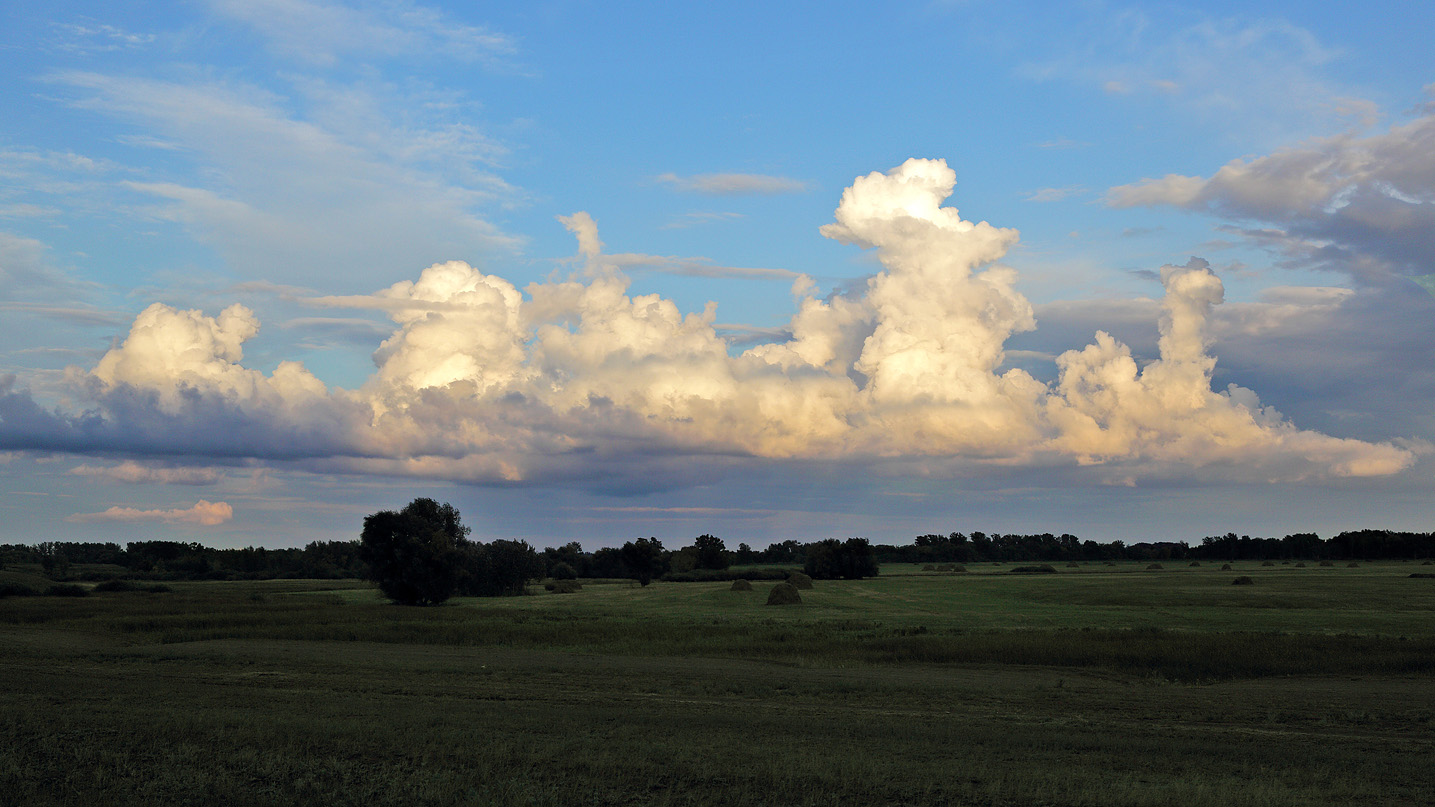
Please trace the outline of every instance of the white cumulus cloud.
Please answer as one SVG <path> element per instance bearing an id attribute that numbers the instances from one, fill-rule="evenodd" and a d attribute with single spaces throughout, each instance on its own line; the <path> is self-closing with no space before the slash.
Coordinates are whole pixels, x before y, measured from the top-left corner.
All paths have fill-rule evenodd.
<path id="1" fill-rule="evenodd" d="M 159 509 L 143 510 L 131 507 L 113 506 L 99 513 L 81 513 L 68 516 L 65 520 L 74 523 L 104 523 L 108 522 L 127 523 L 157 522 L 175 525 L 198 526 L 216 526 L 233 519 L 232 506 L 224 502 L 212 502 L 201 499 L 189 508 Z"/>
<path id="2" fill-rule="evenodd" d="M 1415 461 L 1407 449 L 1300 430 L 1241 386 L 1213 390 L 1209 325 L 1224 296 L 1222 283 L 1202 259 L 1161 269 L 1159 359 L 1142 367 L 1126 345 L 1105 333 L 1057 358 L 1059 377 L 1048 385 L 1021 369 L 1003 369 L 1008 339 L 1037 327 L 1031 303 L 1017 290 L 1017 273 L 999 262 L 1018 239 L 1018 231 L 964 219 L 947 201 L 957 177 L 944 160 L 914 160 L 855 179 L 821 234 L 873 252 L 881 267 L 862 287 L 820 298 L 809 278 L 794 281 L 797 308 L 780 339 L 734 353 L 718 327 L 714 306 L 690 313 L 657 294 L 636 295 L 584 212 L 563 219 L 578 241 L 581 266 L 573 275 L 524 287 L 452 260 L 370 295 L 325 301 L 383 310 L 395 328 L 374 353 L 375 371 L 357 390 L 329 389 L 297 362 L 283 362 L 269 375 L 243 366 L 243 345 L 260 327 L 252 311 L 235 304 L 215 316 L 154 304 L 139 314 L 127 337 L 89 371 L 71 370 L 74 393 L 90 399 L 87 412 L 44 411 L 9 381 L 0 385 L 0 448 L 244 457 L 320 470 L 442 478 L 493 484 L 571 483 L 622 490 L 694 484 L 757 462 L 912 463 L 934 473 L 957 466 L 1097 466 L 1099 480 L 1212 473 L 1266 481 L 1392 474 Z"/>

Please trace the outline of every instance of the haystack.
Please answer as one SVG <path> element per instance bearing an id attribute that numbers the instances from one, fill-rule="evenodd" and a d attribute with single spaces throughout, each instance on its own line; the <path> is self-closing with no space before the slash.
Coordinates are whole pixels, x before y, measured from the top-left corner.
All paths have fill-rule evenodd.
<path id="1" fill-rule="evenodd" d="M 1235 578 L 1232 582 L 1233 585 L 1253 585 L 1254 583 L 1253 579 L 1247 575 Z"/>
<path id="2" fill-rule="evenodd" d="M 1152 563 L 1147 566 L 1145 570 L 1160 570 L 1164 569 L 1163 565 L 1159 563 Z"/>
<path id="3" fill-rule="evenodd" d="M 1229 571 L 1233 570 L 1232 564 L 1227 563 L 1222 565 L 1220 569 L 1222 571 Z"/>
<path id="4" fill-rule="evenodd" d="M 738 579 L 733 581 L 730 591 L 752 591 L 753 588 L 750 582 L 744 579 Z"/>
<path id="5" fill-rule="evenodd" d="M 797 588 L 791 583 L 782 582 L 774 585 L 769 594 L 766 605 L 780 605 L 801 604 L 802 600 Z"/>
<path id="6" fill-rule="evenodd" d="M 804 573 L 800 572 L 793 572 L 788 578 L 787 583 L 798 589 L 813 589 L 813 581 L 811 577 Z"/>

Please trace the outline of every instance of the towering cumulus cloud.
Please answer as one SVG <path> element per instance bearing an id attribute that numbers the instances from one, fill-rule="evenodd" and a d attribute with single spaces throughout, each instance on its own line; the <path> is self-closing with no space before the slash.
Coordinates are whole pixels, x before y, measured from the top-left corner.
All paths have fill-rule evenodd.
<path id="1" fill-rule="evenodd" d="M 1016 272 L 998 263 L 1019 237 L 1016 231 L 964 220 L 946 201 L 956 178 L 944 161 L 912 159 L 892 171 L 857 178 L 821 234 L 874 252 L 883 267 L 856 291 L 819 298 L 810 279 L 798 278 L 789 340 L 734 353 L 716 331 L 714 307 L 686 314 L 658 295 L 629 295 L 627 278 L 605 256 L 595 222 L 584 212 L 562 219 L 577 238 L 583 266 L 568 279 L 517 287 L 459 261 L 439 264 L 371 296 L 323 301 L 385 310 L 396 328 L 375 352 L 376 371 L 358 390 L 329 389 L 297 362 L 282 363 L 270 376 L 242 366 L 242 345 L 260 326 L 252 313 L 237 304 L 212 317 L 155 303 L 138 316 L 127 338 L 90 371 L 72 370 L 73 386 L 93 404 L 86 416 L 42 411 L 11 385 L 0 388 L 0 431 L 7 445 L 26 447 L 16 432 L 27 425 L 50 448 L 75 452 L 228 453 L 333 470 L 430 476 L 491 483 L 621 480 L 627 488 L 680 483 L 684 474 L 716 473 L 742 463 L 808 459 L 856 463 L 914 457 L 954 465 L 1094 465 L 1104 481 L 1199 473 L 1204 467 L 1265 480 L 1396 473 L 1414 462 L 1404 449 L 1300 431 L 1240 386 L 1214 392 L 1206 322 L 1223 297 L 1222 283 L 1202 260 L 1164 267 L 1159 359 L 1141 368 L 1127 347 L 1100 331 L 1092 344 L 1060 355 L 1051 385 L 1005 365 L 1004 345 L 1012 334 L 1036 328 L 1031 305 L 1016 288 Z"/>

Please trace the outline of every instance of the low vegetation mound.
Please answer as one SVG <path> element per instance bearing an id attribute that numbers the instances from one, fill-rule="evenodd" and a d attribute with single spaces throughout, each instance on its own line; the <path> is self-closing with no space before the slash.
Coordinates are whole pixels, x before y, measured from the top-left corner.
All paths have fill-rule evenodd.
<path id="1" fill-rule="evenodd" d="M 1233 569 L 1232 564 L 1226 563 L 1228 564 L 1223 564 L 1220 568 L 1221 571 L 1232 571 Z"/>
<path id="2" fill-rule="evenodd" d="M 801 604 L 802 600 L 797 587 L 793 584 L 784 582 L 776 584 L 770 591 L 766 605 L 784 605 Z"/>
<path id="3" fill-rule="evenodd" d="M 1190 567 L 1200 567 L 1202 564 L 1198 561 L 1194 561 L 1189 564 Z"/>
<path id="4" fill-rule="evenodd" d="M 1254 583 L 1253 579 L 1248 576 L 1241 576 L 1236 578 L 1232 581 L 1232 585 L 1253 585 Z"/>
<path id="5" fill-rule="evenodd" d="M 1352 562 L 1347 564 L 1347 568 L 1359 568 L 1360 564 L 1357 562 Z"/>
<path id="6" fill-rule="evenodd" d="M 127 592 L 162 593 L 170 592 L 172 590 L 168 585 L 158 583 L 146 584 L 139 583 L 129 580 L 114 578 L 99 583 L 94 586 L 92 591 L 104 593 Z"/>
<path id="7" fill-rule="evenodd" d="M 1048 564 L 1042 564 L 1040 565 L 1031 565 L 1014 567 L 1008 571 L 1012 574 L 1052 574 L 1057 573 L 1057 569 Z"/>
<path id="8" fill-rule="evenodd" d="M 558 579 L 544 585 L 546 589 L 556 594 L 575 593 L 581 591 L 583 587 L 581 583 L 575 579 Z"/>
<path id="9" fill-rule="evenodd" d="M 1145 570 L 1163 570 L 1164 566 L 1159 563 L 1152 563 L 1147 566 Z"/>
<path id="10" fill-rule="evenodd" d="M 1304 562 L 1300 562 L 1295 564 L 1295 568 L 1305 568 L 1306 564 Z"/>
<path id="11" fill-rule="evenodd" d="M 813 589 L 813 579 L 808 575 L 802 572 L 793 572 L 788 578 L 786 583 L 792 586 L 796 589 Z"/>
<path id="12" fill-rule="evenodd" d="M 40 592 L 32 586 L 22 583 L 10 581 L 4 581 L 0 583 L 0 598 L 19 596 L 37 596 Z"/>
<path id="13" fill-rule="evenodd" d="M 48 587 L 45 592 L 47 596 L 70 597 L 82 597 L 90 595 L 89 589 L 84 586 L 77 584 L 70 584 L 58 584 Z"/>
<path id="14" fill-rule="evenodd" d="M 1268 560 L 1261 562 L 1261 566 L 1266 567 L 1272 567 L 1276 564 L 1273 561 Z"/>
<path id="15" fill-rule="evenodd" d="M 731 591 L 752 591 L 753 587 L 749 581 L 745 579 L 734 580 L 730 588 Z"/>
<path id="16" fill-rule="evenodd" d="M 931 564 L 927 564 L 922 567 L 922 571 L 927 572 L 931 572 L 936 571 L 936 567 Z"/>

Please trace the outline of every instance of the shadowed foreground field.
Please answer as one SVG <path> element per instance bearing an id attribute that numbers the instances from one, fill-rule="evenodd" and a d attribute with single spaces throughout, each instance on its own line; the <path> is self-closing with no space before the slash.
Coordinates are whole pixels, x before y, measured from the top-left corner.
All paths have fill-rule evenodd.
<path id="1" fill-rule="evenodd" d="M 726 584 L 588 585 L 576 594 L 458 602 L 429 610 L 386 605 L 361 584 L 304 581 L 173 584 L 173 592 L 0 598 L 0 802 L 8 804 L 783 804 L 1177 805 L 1428 804 L 1435 783 L 1435 580 L 1409 579 L 1413 563 L 1353 568 L 1202 568 L 1087 567 L 1025 578 L 988 565 L 967 575 L 906 574 L 888 566 L 876 581 L 818 583 L 799 606 L 764 608 L 768 583 L 737 593 Z M 1255 586 L 1230 586 L 1237 573 L 1253 576 Z"/>

